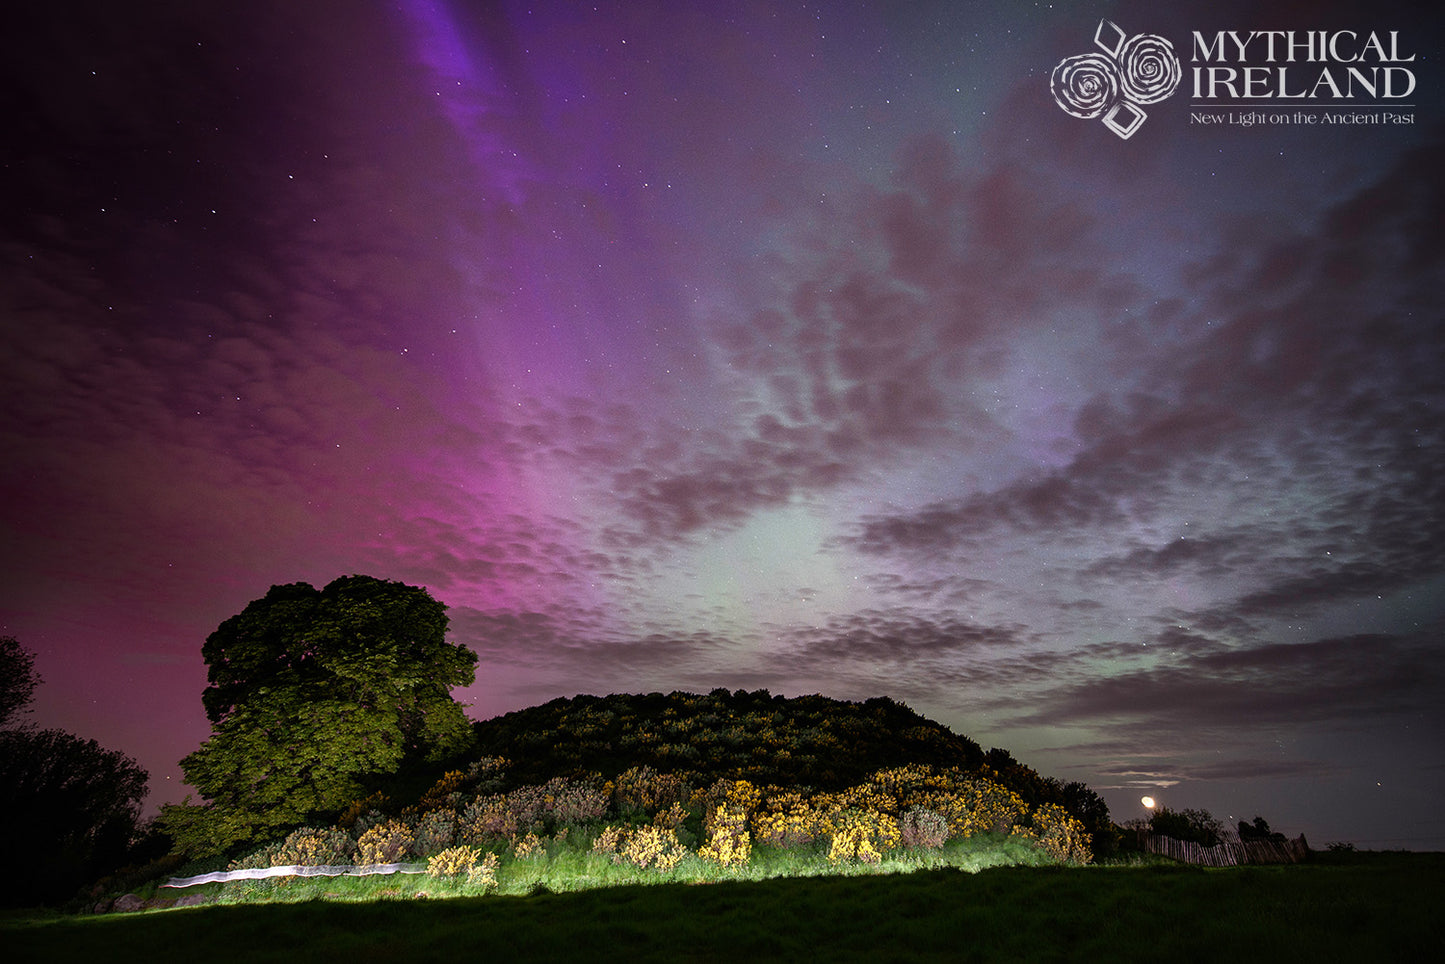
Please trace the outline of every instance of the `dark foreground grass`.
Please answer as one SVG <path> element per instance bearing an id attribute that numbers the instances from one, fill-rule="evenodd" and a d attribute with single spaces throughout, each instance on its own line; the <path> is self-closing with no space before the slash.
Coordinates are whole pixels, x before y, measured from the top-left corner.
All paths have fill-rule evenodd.
<path id="1" fill-rule="evenodd" d="M 1380 961 L 1435 960 L 1445 937 L 1438 901 L 1445 890 L 1445 854 L 1361 854 L 1299 866 L 1206 870 L 1186 867 L 998 868 L 971 874 L 948 869 L 900 875 L 774 879 L 760 882 L 620 887 L 565 894 L 355 903 L 217 906 L 98 917 L 7 916 L 0 924 L 0 955 L 11 961 L 80 962 L 237 961 L 364 962 L 509 960 L 728 961 L 736 960 L 921 961 Z"/>

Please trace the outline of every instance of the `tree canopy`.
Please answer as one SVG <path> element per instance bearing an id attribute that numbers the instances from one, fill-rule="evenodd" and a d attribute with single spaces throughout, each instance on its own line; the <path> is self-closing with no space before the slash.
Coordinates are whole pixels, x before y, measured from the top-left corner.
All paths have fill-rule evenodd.
<path id="1" fill-rule="evenodd" d="M 446 642 L 446 607 L 419 587 L 359 575 L 339 578 L 319 591 L 305 582 L 278 586 L 220 625 L 203 646 L 210 684 L 201 695 L 213 734 L 181 763 L 186 779 L 210 802 L 204 807 L 168 808 L 164 818 L 180 849 L 194 853 L 215 852 L 235 843 L 343 808 L 380 777 L 394 773 L 409 763 L 444 759 L 468 747 L 471 727 L 449 690 L 473 682 L 477 657 L 463 646 Z"/>

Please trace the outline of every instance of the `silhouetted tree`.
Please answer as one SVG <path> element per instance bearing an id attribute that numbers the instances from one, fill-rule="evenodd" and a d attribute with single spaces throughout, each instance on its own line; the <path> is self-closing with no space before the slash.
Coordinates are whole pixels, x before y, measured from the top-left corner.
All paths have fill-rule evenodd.
<path id="1" fill-rule="evenodd" d="M 1203 846 L 1215 846 L 1222 842 L 1225 826 L 1206 810 L 1200 809 L 1171 810 L 1166 807 L 1161 807 L 1151 816 L 1150 827 L 1152 834 L 1169 837 L 1182 841 L 1198 843 Z"/>
<path id="2" fill-rule="evenodd" d="M 44 903 L 69 898 L 83 884 L 122 862 L 135 831 L 149 775 L 130 757 L 58 729 L 37 730 L 11 726 L 0 730 L 0 827 L 6 828 L 6 855 L 13 871 L 0 876 L 0 898 L 7 903 Z M 8 725 L 30 700 L 39 679 L 33 668 L 33 656 L 11 637 L 0 639 L 0 670 L 3 674 L 3 719 Z"/>
<path id="3" fill-rule="evenodd" d="M 26 713 L 41 679 L 34 668 L 34 654 L 24 649 L 13 636 L 0 637 L 0 728 L 18 724 L 18 717 Z"/>
<path id="4" fill-rule="evenodd" d="M 1096 858 L 1113 853 L 1118 847 L 1119 840 L 1113 824 L 1107 804 L 1099 794 L 1084 783 L 1075 781 L 1065 784 L 1062 789 L 1062 799 L 1058 802 L 1071 814 L 1082 822 L 1091 839 L 1090 848 Z"/>
<path id="5" fill-rule="evenodd" d="M 1261 817 L 1257 815 L 1251 823 L 1241 821 L 1238 825 L 1239 838 L 1243 841 L 1269 841 L 1282 843 L 1287 840 L 1284 834 L 1273 832 L 1266 821 Z"/>
<path id="6" fill-rule="evenodd" d="M 211 737 L 181 762 L 187 781 L 209 800 L 208 804 L 163 807 L 162 822 L 181 852 L 197 855 L 213 853 L 341 809 L 375 780 L 414 762 L 442 760 L 469 747 L 472 733 L 462 707 L 450 697 L 450 688 L 473 682 L 476 656 L 461 645 L 446 642 L 446 608 L 423 589 L 364 576 L 348 576 L 318 590 L 305 583 L 278 586 L 220 625 L 203 646 L 210 684 L 201 696 L 213 728 Z"/>
<path id="7" fill-rule="evenodd" d="M 50 729 L 38 731 L 0 731 L 0 824 L 7 828 L 7 857 L 13 869 L 1 877 L 7 902 L 52 901 L 68 898 L 83 884 L 118 865 L 124 859 L 137 825 L 141 801 L 145 797 L 148 774 L 133 759 L 62 730 Z"/>

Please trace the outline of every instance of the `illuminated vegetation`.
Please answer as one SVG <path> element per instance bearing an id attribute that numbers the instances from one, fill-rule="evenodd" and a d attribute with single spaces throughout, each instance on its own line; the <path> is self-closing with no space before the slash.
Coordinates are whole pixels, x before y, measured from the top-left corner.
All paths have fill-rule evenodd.
<path id="1" fill-rule="evenodd" d="M 719 778 L 706 783 L 693 773 L 660 773 L 646 766 L 632 767 L 610 780 L 591 774 L 498 790 L 507 769 L 505 761 L 488 756 L 465 773 L 448 772 L 413 805 L 392 814 L 348 807 L 349 827 L 304 828 L 228 862 L 230 870 L 292 865 L 407 864 L 426 874 L 359 878 L 270 878 L 209 884 L 195 891 L 220 904 L 305 899 L 363 899 L 411 894 L 449 897 L 578 890 L 625 884 L 694 883 L 834 874 L 887 873 L 946 867 L 974 871 L 990 866 L 1080 864 L 1090 861 L 1083 825 L 1055 804 L 1030 807 L 1014 792 L 977 773 L 917 764 L 878 771 L 857 785 L 832 791 L 754 784 L 748 780 Z"/>
<path id="2" fill-rule="evenodd" d="M 950 774 L 953 814 L 933 808 L 949 820 L 952 835 L 966 835 L 991 826 L 1004 832 L 1018 820 L 1009 810 L 1055 804 L 1081 823 L 1095 854 L 1111 852 L 1115 840 L 1107 807 L 1088 786 L 1043 777 L 1001 749 L 988 750 L 888 697 L 850 703 L 815 695 L 788 699 L 767 692 L 717 689 L 705 695 L 680 692 L 564 698 L 479 723 L 475 726 L 477 752 L 511 760 L 506 779 L 518 783 L 541 783 L 550 778 L 597 773 L 612 779 L 638 767 L 660 774 L 695 774 L 699 781 L 746 780 L 755 786 L 837 793 L 864 784 L 882 771 L 896 771 L 902 780 L 911 764 L 932 767 L 938 775 Z M 930 787 L 911 787 L 917 805 L 924 806 Z M 984 786 L 999 788 L 1012 794 L 983 800 Z M 969 775 L 983 780 L 975 788 L 965 786 Z M 651 802 L 640 798 L 636 803 L 646 810 Z"/>
<path id="3" fill-rule="evenodd" d="M 18 915 L 0 919 L 0 941 L 10 960 L 57 962 L 207 960 L 222 952 L 227 961 L 451 961 L 484 959 L 662 961 L 706 960 L 957 961 L 1107 960 L 1111 961 L 1288 960 L 1337 961 L 1432 959 L 1445 935 L 1435 906 L 1445 877 L 1445 858 L 1438 854 L 1326 854 L 1305 865 L 1204 870 L 1177 866 L 990 869 L 976 874 L 939 869 L 883 876 L 867 865 L 842 865 L 847 872 L 735 882 L 721 875 L 710 887 L 669 883 L 544 894 L 541 877 L 534 888 L 501 891 L 519 896 L 429 900 L 451 885 L 431 877 L 289 880 L 258 889 L 255 904 L 95 917 Z M 637 870 L 575 854 L 575 871 Z M 946 847 L 975 846 L 986 838 L 972 838 Z M 774 851 L 759 847 L 753 866 Z"/>
<path id="4" fill-rule="evenodd" d="M 471 750 L 448 761 L 422 784 L 418 769 L 387 777 L 331 813 L 263 844 L 236 845 L 225 855 L 195 857 L 186 865 L 183 847 L 156 868 L 151 878 L 296 865 L 408 864 L 423 876 L 239 880 L 187 892 L 223 903 L 318 897 L 358 899 L 414 892 L 449 897 L 575 890 L 606 886 L 908 871 L 944 867 L 973 870 L 1002 865 L 1088 864 L 1095 841 L 1114 842 L 1107 810 L 1089 788 L 1041 777 L 1000 749 L 988 751 L 886 698 L 852 704 L 816 696 L 785 700 L 765 692 L 707 693 L 565 699 L 477 724 Z M 163 897 L 152 878 L 145 896 Z M 116 893 L 113 882 L 93 894 Z"/>

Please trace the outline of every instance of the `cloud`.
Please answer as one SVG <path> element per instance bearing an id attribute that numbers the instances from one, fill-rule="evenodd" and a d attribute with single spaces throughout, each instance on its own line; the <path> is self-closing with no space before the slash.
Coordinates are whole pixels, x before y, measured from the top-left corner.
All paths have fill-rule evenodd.
<path id="1" fill-rule="evenodd" d="M 1232 782 L 1289 777 L 1321 778 L 1335 774 L 1339 769 L 1338 765 L 1322 760 L 1271 759 L 1243 756 L 1219 762 L 1199 763 L 1182 760 L 1151 760 L 1147 769 L 1138 769 L 1137 764 L 1119 763 L 1096 766 L 1091 769 L 1097 776 L 1089 785 L 1096 790 L 1135 790 L 1166 789 L 1184 784 L 1200 782 Z M 1100 747 L 1090 746 L 1087 750 L 1096 754 Z"/>
<path id="2" fill-rule="evenodd" d="M 1249 566 L 1267 547 L 1267 537 L 1251 532 L 1240 531 L 1189 539 L 1179 538 L 1159 546 L 1138 546 L 1125 553 L 1101 557 L 1088 565 L 1084 571 L 1088 576 L 1111 580 L 1166 577 L 1179 571 L 1207 577 L 1223 577 Z"/>
<path id="3" fill-rule="evenodd" d="M 972 454 L 1009 444 L 1014 430 L 990 412 L 984 392 L 971 383 L 999 378 L 1019 331 L 1042 330 L 1060 309 L 1094 311 L 1117 300 L 1122 282 L 1082 258 L 1098 226 L 1079 205 L 1000 170 L 980 178 L 968 174 L 951 147 L 940 138 L 920 138 L 906 147 L 887 186 L 844 185 L 824 210 L 788 227 L 789 241 L 763 261 L 768 269 L 752 278 L 757 306 L 740 318 L 721 319 L 707 350 L 720 364 L 714 367 L 710 419 L 703 424 L 646 418 L 639 407 L 624 412 L 625 426 L 609 416 L 585 442 L 570 435 L 568 425 L 551 416 L 530 424 L 553 457 L 577 475 L 602 479 L 624 519 L 615 536 L 665 543 L 739 525 L 753 513 L 866 483 L 908 464 L 918 453 L 949 447 Z M 1054 491 L 1047 481 L 1020 511 L 1043 518 L 1104 508 L 1077 504 L 1085 494 Z"/>
<path id="4" fill-rule="evenodd" d="M 933 504 L 905 516 L 873 516 L 862 519 L 848 543 L 862 552 L 878 554 L 938 553 L 978 542 L 1001 528 L 1022 534 L 1057 533 L 1067 536 L 1070 532 L 1124 521 L 1123 511 L 1106 494 L 1064 476 L 1055 476 L 1035 483 L 1018 483 L 1004 490 Z"/>
<path id="5" fill-rule="evenodd" d="M 667 690 L 716 686 L 733 678 L 724 667 L 737 650 L 735 641 L 701 630 L 689 632 L 635 632 L 619 623 L 614 613 L 573 606 L 558 606 L 547 612 L 454 606 L 449 609 L 452 637 L 478 654 L 486 671 L 480 672 L 477 688 L 485 690 L 490 675 L 523 673 L 514 684 L 539 692 L 594 692 L 613 690 L 635 692 L 656 686 Z"/>
<path id="6" fill-rule="evenodd" d="M 792 665 L 795 673 L 805 666 L 809 672 L 841 662 L 862 662 L 877 666 L 962 656 L 989 657 L 1008 653 L 1030 642 L 1030 635 L 1023 626 L 985 626 L 958 617 L 891 610 L 887 612 L 866 610 L 832 618 L 822 627 L 793 629 L 788 635 L 789 649 L 775 658 Z"/>
<path id="7" fill-rule="evenodd" d="M 1266 728 L 1293 728 L 1320 723 L 1349 727 L 1369 726 L 1394 717 L 1422 717 L 1440 727 L 1439 707 L 1445 692 L 1445 674 L 1429 638 L 1382 634 L 1361 634 L 1295 643 L 1268 643 L 1243 648 L 1207 643 L 1194 650 L 1163 656 L 1153 665 L 1121 671 L 1104 671 L 1055 686 L 1043 685 L 1032 700 L 1035 708 L 1014 715 L 1015 725 L 1088 726 L 1137 737 L 1152 733 L 1157 741 L 1181 739 L 1195 744 L 1220 731 L 1258 732 Z M 1076 661 L 1079 672 L 1090 672 L 1083 658 Z"/>
<path id="8" fill-rule="evenodd" d="M 1215 254 L 1184 268 L 1178 295 L 1153 312 L 1125 311 L 1103 329 L 1114 362 L 1131 364 L 1117 388 L 1093 381 L 1092 394 L 1073 406 L 1073 455 L 1063 464 L 1038 466 L 991 485 L 909 509 L 862 515 L 839 542 L 888 564 L 925 566 L 947 561 L 972 578 L 968 560 L 997 555 L 997 545 L 1030 546 L 1052 576 L 1068 578 L 1096 602 L 1167 579 L 1194 604 L 1166 608 L 1168 618 L 1184 613 L 1206 627 L 1259 631 L 1262 621 L 1316 614 L 1345 600 L 1401 592 L 1439 575 L 1444 567 L 1445 502 L 1444 395 L 1437 373 L 1445 366 L 1445 338 L 1432 305 L 1445 279 L 1445 255 L 1431 214 L 1445 205 L 1445 191 L 1422 174 L 1445 154 L 1445 141 L 1436 138 L 1320 210 L 1307 230 L 1282 229 L 1244 218 L 1230 223 Z M 1076 292 L 1087 299 L 1099 279 Z"/>

